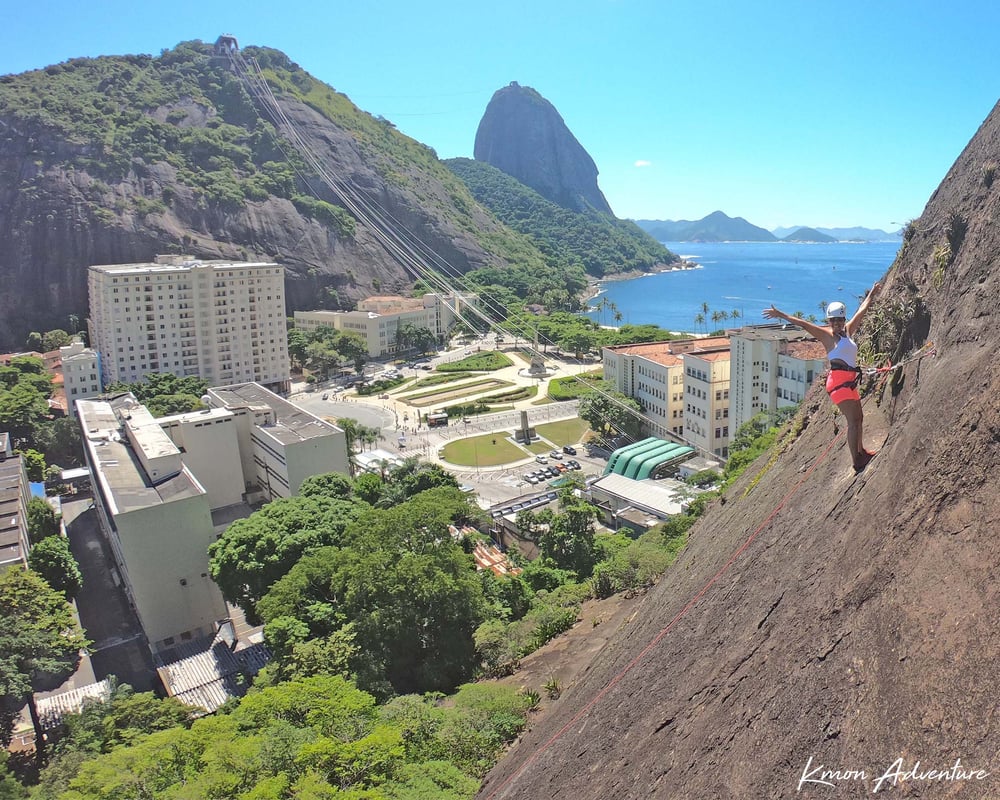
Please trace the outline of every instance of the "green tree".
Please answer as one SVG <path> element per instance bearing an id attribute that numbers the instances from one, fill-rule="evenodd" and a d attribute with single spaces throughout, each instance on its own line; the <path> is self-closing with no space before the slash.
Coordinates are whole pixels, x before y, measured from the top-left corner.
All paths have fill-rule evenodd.
<path id="1" fill-rule="evenodd" d="M 44 734 L 33 697 L 33 692 L 53 689 L 75 670 L 81 649 L 89 644 L 77 626 L 70 607 L 63 596 L 54 590 L 38 575 L 31 571 L 11 568 L 0 573 L 0 617 L 3 621 L 0 631 L 0 694 L 7 706 L 27 702 L 36 734 L 36 748 L 39 764 L 45 757 Z M 0 731 L 0 742 L 9 743 L 12 730 L 12 720 L 4 719 Z"/>
<path id="2" fill-rule="evenodd" d="M 45 396 L 32 386 L 20 382 L 8 390 L 0 390 L 0 430 L 8 431 L 13 442 L 19 446 L 23 443 L 33 442 L 35 430 L 48 415 L 48 406 Z"/>
<path id="3" fill-rule="evenodd" d="M 61 593 L 69 600 L 74 599 L 82 587 L 83 579 L 79 566 L 69 547 L 68 541 L 63 536 L 49 536 L 36 544 L 30 551 L 28 559 L 29 567 L 43 577 L 51 588 Z"/>
<path id="4" fill-rule="evenodd" d="M 473 633 L 487 612 L 482 587 L 469 558 L 451 538 L 447 525 L 464 523 L 473 512 L 466 497 L 452 488 L 437 488 L 424 492 L 396 508 L 368 511 L 347 529 L 342 546 L 319 549 L 303 557 L 286 576 L 276 583 L 258 605 L 260 615 L 267 621 L 290 616 L 308 625 L 310 637 L 327 637 L 349 623 L 354 625 L 357 653 L 349 663 L 361 687 L 380 696 L 395 692 L 442 690 L 452 687 L 469 675 L 475 663 Z"/>
<path id="5" fill-rule="evenodd" d="M 361 374 L 369 358 L 366 340 L 358 333 L 351 331 L 338 331 L 332 339 L 331 343 L 341 355 L 343 359 L 351 362 L 357 374 Z"/>
<path id="6" fill-rule="evenodd" d="M 320 497 L 295 497 L 275 500 L 245 519 L 234 522 L 217 541 L 209 546 L 210 574 L 228 601 L 238 604 L 251 620 L 259 621 L 255 606 L 274 583 L 288 572 L 305 552 L 324 546 L 339 543 L 345 529 L 363 510 L 357 503 Z"/>
<path id="7" fill-rule="evenodd" d="M 27 516 L 29 539 L 33 546 L 48 537 L 57 536 L 60 532 L 59 518 L 52 506 L 44 499 L 40 497 L 31 497 L 27 504 Z"/>
<path id="8" fill-rule="evenodd" d="M 44 455 L 36 450 L 32 449 L 24 449 L 17 451 L 23 459 L 28 479 L 33 482 L 40 482 L 44 480 L 45 476 L 46 465 Z"/>
<path id="9" fill-rule="evenodd" d="M 71 344 L 72 338 L 67 332 L 61 329 L 53 329 L 42 334 L 41 342 L 42 352 L 48 352 Z"/>
<path id="10" fill-rule="evenodd" d="M 560 349 L 569 352 L 573 352 L 576 358 L 580 359 L 584 353 L 590 352 L 594 347 L 597 339 L 596 334 L 585 330 L 578 330 L 568 334 L 558 342 Z"/>
<path id="11" fill-rule="evenodd" d="M 288 348 L 291 359 L 299 366 L 304 366 L 307 360 L 307 355 L 306 351 L 309 343 L 309 335 L 304 329 L 293 327 L 288 330 Z"/>
<path id="12" fill-rule="evenodd" d="M 148 400 L 145 404 L 150 412 L 155 417 L 163 417 L 200 410 L 206 408 L 198 396 L 183 394 L 169 394 L 159 395 Z"/>
<path id="13" fill-rule="evenodd" d="M 42 352 L 42 334 L 36 331 L 32 331 L 27 336 L 25 344 L 27 350 L 34 352 Z"/>
<path id="14" fill-rule="evenodd" d="M 7 762 L 9 758 L 9 753 L 5 750 L 0 750 L 0 800 L 21 800 L 29 796 L 28 790 L 21 784 L 17 780 L 7 767 Z"/>
<path id="15" fill-rule="evenodd" d="M 340 473 L 333 472 L 310 476 L 300 484 L 299 495 L 303 497 L 325 497 L 331 499 L 338 499 L 347 500 L 353 495 L 353 483 L 349 477 Z"/>
<path id="16" fill-rule="evenodd" d="M 594 540 L 597 509 L 587 502 L 579 500 L 572 504 L 562 503 L 560 512 L 554 515 L 551 523 L 541 536 L 539 544 L 543 557 L 550 559 L 560 568 L 573 571 L 581 578 L 589 577 L 596 561 L 596 552 Z"/>
<path id="17" fill-rule="evenodd" d="M 641 408 L 638 402 L 617 391 L 607 382 L 603 381 L 598 385 L 599 391 L 585 393 L 580 397 L 578 416 L 589 423 L 594 430 L 606 435 L 621 433 L 636 439 L 641 432 Z"/>

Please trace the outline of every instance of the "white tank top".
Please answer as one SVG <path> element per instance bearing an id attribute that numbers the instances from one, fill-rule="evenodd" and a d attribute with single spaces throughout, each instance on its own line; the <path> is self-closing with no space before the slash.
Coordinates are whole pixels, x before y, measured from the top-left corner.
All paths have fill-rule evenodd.
<path id="1" fill-rule="evenodd" d="M 856 366 L 858 346 L 848 335 L 844 334 L 837 341 L 833 349 L 828 353 L 828 357 L 831 361 L 836 359 L 842 361 L 852 368 Z"/>

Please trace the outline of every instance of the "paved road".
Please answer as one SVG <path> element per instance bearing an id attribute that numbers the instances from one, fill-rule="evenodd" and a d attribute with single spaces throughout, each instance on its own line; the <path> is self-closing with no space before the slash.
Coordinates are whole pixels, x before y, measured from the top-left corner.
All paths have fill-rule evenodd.
<path id="1" fill-rule="evenodd" d="M 158 685 L 150 654 L 138 621 L 127 600 L 113 565 L 113 560 L 110 549 L 100 532 L 98 517 L 90 499 L 62 503 L 62 508 L 71 550 L 79 563 L 83 577 L 83 587 L 77 598 L 77 606 L 82 626 L 92 643 L 89 659 L 94 678 L 99 681 L 112 674 L 139 691 L 149 691 Z"/>
<path id="2" fill-rule="evenodd" d="M 353 418 L 363 425 L 380 428 L 384 435 L 377 447 L 402 456 L 416 456 L 440 464 L 455 473 L 460 482 L 474 487 L 480 499 L 490 506 L 539 490 L 523 480 L 523 474 L 537 468 L 532 456 L 504 466 L 477 469 L 460 468 L 440 460 L 437 451 L 450 440 L 476 435 L 508 433 L 520 427 L 522 410 L 527 413 L 529 425 L 533 427 L 551 421 L 575 417 L 578 413 L 578 400 L 534 406 L 534 398 L 518 402 L 513 410 L 471 417 L 469 423 L 455 422 L 445 428 L 428 429 L 419 423 L 419 411 L 396 399 L 396 391 L 388 399 L 356 396 L 353 391 L 338 392 L 333 385 L 294 393 L 289 399 L 320 418 Z M 524 386 L 540 384 L 537 379 L 523 375 L 524 364 L 514 357 L 515 365 L 489 374 Z M 553 360 L 552 377 L 600 368 L 598 363 L 570 364 Z M 583 466 L 583 474 L 600 474 L 606 462 L 599 457 L 591 458 L 581 447 L 577 458 Z M 474 346 L 444 352 L 430 360 L 432 366 L 465 358 L 468 352 L 477 350 Z M 404 376 L 424 377 L 427 371 L 402 368 Z"/>

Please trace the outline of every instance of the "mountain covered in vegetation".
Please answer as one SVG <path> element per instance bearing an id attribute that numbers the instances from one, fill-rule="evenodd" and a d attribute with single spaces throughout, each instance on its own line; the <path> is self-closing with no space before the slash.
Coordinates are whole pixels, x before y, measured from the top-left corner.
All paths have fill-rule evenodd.
<path id="1" fill-rule="evenodd" d="M 515 178 L 555 204 L 573 211 L 593 210 L 613 217 L 612 211 L 597 183 L 598 170 L 592 158 L 574 136 L 554 106 L 534 89 L 513 82 L 494 93 L 478 126 L 474 148 L 474 159 L 490 164 Z"/>
<path id="2" fill-rule="evenodd" d="M 762 228 L 753 225 L 741 217 L 732 218 L 720 211 L 716 211 L 699 220 L 695 221 L 682 220 L 678 221 L 664 220 L 637 220 L 636 224 L 659 241 L 684 241 L 707 242 L 738 241 L 772 242 L 779 240 L 773 234 Z"/>
<path id="3" fill-rule="evenodd" d="M 810 227 L 821 233 L 833 237 L 835 241 L 866 242 L 899 241 L 902 232 L 889 233 L 881 229 L 873 229 L 861 226 L 829 228 L 820 226 L 804 226 Z M 774 228 L 771 232 L 779 238 L 783 239 L 803 226 Z"/>
<path id="4" fill-rule="evenodd" d="M 801 227 L 794 230 L 782 238 L 782 241 L 791 242 L 818 243 L 832 243 L 838 241 L 835 237 L 823 233 L 816 229 L 808 227 Z"/>
<path id="5" fill-rule="evenodd" d="M 563 268 L 582 268 L 588 275 L 599 277 L 615 272 L 649 271 L 657 266 L 674 262 L 677 257 L 633 223 L 587 208 L 577 211 L 561 207 L 518 180 L 497 168 L 481 161 L 459 158 L 446 161 L 447 166 L 466 184 L 476 200 L 495 214 L 498 219 L 514 230 L 530 237 L 547 257 Z"/>
<path id="6" fill-rule="evenodd" d="M 0 350 L 20 347 L 29 331 L 65 327 L 69 314 L 82 319 L 87 315 L 87 265 L 149 261 L 156 253 L 183 252 L 198 258 L 270 259 L 286 267 L 288 308 L 350 308 L 357 299 L 372 293 L 407 290 L 417 277 L 386 249 L 373 227 L 347 207 L 343 186 L 460 272 L 514 266 L 539 280 L 518 286 L 522 299 L 538 302 L 553 286 L 570 295 L 577 283 L 552 270 L 550 262 L 527 237 L 510 230 L 480 206 L 431 149 L 398 132 L 390 122 L 359 110 L 347 97 L 310 76 L 281 52 L 261 47 L 245 47 L 240 55 L 261 73 L 240 72 L 232 58 L 197 40 L 159 54 L 77 59 L 0 79 Z M 253 75 L 263 78 L 281 114 L 268 111 Z"/>

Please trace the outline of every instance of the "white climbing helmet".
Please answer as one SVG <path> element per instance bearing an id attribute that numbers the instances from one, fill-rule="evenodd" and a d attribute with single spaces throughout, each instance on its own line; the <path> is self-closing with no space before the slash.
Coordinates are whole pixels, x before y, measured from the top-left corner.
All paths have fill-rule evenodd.
<path id="1" fill-rule="evenodd" d="M 832 302 L 827 306 L 826 313 L 827 319 L 846 319 L 846 308 L 844 304 L 838 301 L 836 302 Z"/>

